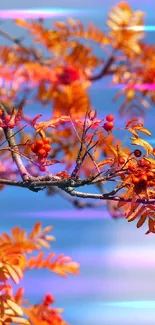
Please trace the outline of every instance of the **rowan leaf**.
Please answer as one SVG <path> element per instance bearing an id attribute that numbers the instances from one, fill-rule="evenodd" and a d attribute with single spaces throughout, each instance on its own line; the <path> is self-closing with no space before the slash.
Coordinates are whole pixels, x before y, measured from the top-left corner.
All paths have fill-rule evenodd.
<path id="1" fill-rule="evenodd" d="M 23 316 L 23 312 L 22 308 L 13 301 L 9 299 L 7 299 L 6 302 L 8 306 L 15 314 L 19 316 Z"/>
<path id="2" fill-rule="evenodd" d="M 143 214 L 140 218 L 138 222 L 137 223 L 137 228 L 140 228 L 145 222 L 147 218 L 147 215 Z"/>
<path id="3" fill-rule="evenodd" d="M 125 202 L 126 201 L 132 197 L 133 197 L 134 186 L 132 183 L 131 185 L 127 191 L 124 197 Z"/>
<path id="4" fill-rule="evenodd" d="M 150 155 L 153 151 L 153 147 L 146 141 L 140 138 L 136 139 L 135 138 L 131 138 L 133 146 L 134 145 L 141 146 L 146 150 L 146 154 L 147 156 Z"/>
<path id="5" fill-rule="evenodd" d="M 138 206 L 134 211 L 132 210 L 129 211 L 126 217 L 129 223 L 130 222 L 134 220 L 140 215 L 142 215 L 140 214 L 144 211 L 145 207 L 145 206 L 138 207 L 140 206 L 138 204 Z"/>
<path id="6" fill-rule="evenodd" d="M 27 319 L 20 317 L 16 317 L 12 316 L 11 319 L 11 320 L 14 324 L 25 325 L 30 325 L 29 319 L 28 321 Z"/>
<path id="7" fill-rule="evenodd" d="M 101 161 L 97 164 L 98 167 L 105 166 L 103 165 L 110 164 L 110 165 L 115 161 L 111 158 L 108 158 L 106 159 L 105 159 Z"/>
<path id="8" fill-rule="evenodd" d="M 148 219 L 149 232 L 155 233 L 155 220 L 150 217 Z"/>
<path id="9" fill-rule="evenodd" d="M 37 222 L 34 226 L 34 227 L 28 237 L 31 239 L 35 238 L 37 236 L 41 233 L 41 222 Z"/>
<path id="10" fill-rule="evenodd" d="M 17 285 L 22 278 L 23 276 L 23 274 L 19 266 L 15 265 L 13 265 L 5 264 L 5 267 L 9 275 L 13 281 L 14 281 Z"/>
<path id="11" fill-rule="evenodd" d="M 151 136 L 151 132 L 145 128 L 141 127 L 137 130 L 143 133 L 149 135 L 147 136 Z"/>

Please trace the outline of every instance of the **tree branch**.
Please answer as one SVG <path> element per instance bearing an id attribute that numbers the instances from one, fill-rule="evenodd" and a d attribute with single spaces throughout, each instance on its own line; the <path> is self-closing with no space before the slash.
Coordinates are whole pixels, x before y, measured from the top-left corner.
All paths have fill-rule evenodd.
<path id="1" fill-rule="evenodd" d="M 130 199 L 125 199 L 122 197 L 117 197 L 111 194 L 114 193 L 118 192 L 118 189 L 108 193 L 103 194 L 87 193 L 79 192 L 75 190 L 71 187 L 65 189 L 63 190 L 72 196 L 73 196 L 85 199 L 93 199 L 106 200 L 110 201 L 109 200 L 121 202 L 132 202 L 132 198 Z M 152 204 L 155 204 L 155 198 L 150 198 L 149 200 L 145 199 L 137 199 L 136 198 L 135 203 Z"/>
<path id="2" fill-rule="evenodd" d="M 95 76 L 88 77 L 88 80 L 93 81 L 99 80 L 100 79 L 105 75 L 107 75 L 110 67 L 114 62 L 115 60 L 115 58 L 112 54 L 107 61 L 104 67 L 103 68 L 100 73 Z"/>
<path id="3" fill-rule="evenodd" d="M 5 136 L 11 150 L 11 152 L 12 158 L 16 165 L 18 169 L 23 180 L 27 180 L 31 178 L 32 177 L 28 172 L 25 167 L 21 159 L 20 154 L 18 150 L 18 146 L 17 146 L 14 134 L 12 129 L 8 128 L 5 128 L 4 131 Z M 0 101 L 0 108 L 1 108 L 3 112 L 3 116 L 5 117 L 7 116 L 7 112 L 4 106 Z M 15 147 L 17 148 L 15 152 L 14 150 L 14 146 Z"/>

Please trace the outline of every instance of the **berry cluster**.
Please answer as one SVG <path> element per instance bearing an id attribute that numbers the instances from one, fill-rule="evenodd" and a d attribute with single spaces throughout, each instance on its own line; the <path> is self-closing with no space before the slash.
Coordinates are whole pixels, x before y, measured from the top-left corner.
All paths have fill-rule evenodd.
<path id="1" fill-rule="evenodd" d="M 79 73 L 76 68 L 69 66 L 68 67 L 64 67 L 64 68 L 62 72 L 62 73 L 57 75 L 59 84 L 68 85 L 69 85 L 73 82 L 79 79 Z"/>
<path id="2" fill-rule="evenodd" d="M 55 302 L 55 301 L 52 295 L 50 294 L 46 294 L 43 301 L 43 305 L 47 307 L 51 304 Z"/>
<path id="3" fill-rule="evenodd" d="M 8 114 L 6 116 L 0 107 L 0 127 L 4 129 L 8 128 L 12 129 L 21 121 L 22 113 L 22 107 L 20 106 L 17 112 L 14 107 L 11 113 L 12 114 Z"/>
<path id="4" fill-rule="evenodd" d="M 54 303 L 55 301 L 52 295 L 50 294 L 46 294 L 46 295 L 43 301 L 43 305 L 44 309 L 43 308 L 41 317 L 42 321 L 44 321 L 51 325 L 52 324 L 61 324 L 63 322 L 61 316 L 60 316 L 55 308 L 51 308 L 50 305 Z"/>
<path id="5" fill-rule="evenodd" d="M 40 172 L 41 171 L 46 171 L 46 161 L 49 153 L 51 149 L 50 142 L 51 141 L 47 138 L 43 138 L 43 139 L 36 140 L 36 142 L 34 142 L 30 145 L 32 152 L 34 152 L 38 158 L 37 161 L 37 162 L 39 165 Z"/>
<path id="6" fill-rule="evenodd" d="M 106 116 L 106 121 L 108 122 L 104 123 L 103 127 L 107 132 L 111 131 L 114 127 L 114 122 L 113 124 L 114 118 L 115 117 L 111 114 L 110 114 Z"/>
<path id="7" fill-rule="evenodd" d="M 143 158 L 141 158 L 137 163 L 137 165 L 133 165 L 131 162 L 128 166 L 128 171 L 132 173 L 132 177 L 131 178 L 133 183 L 137 189 L 141 190 L 146 188 L 146 186 L 155 186 L 155 174 L 152 170 L 151 172 L 152 165 L 147 159 Z M 140 150 L 136 150 L 136 154 L 140 155 Z"/>

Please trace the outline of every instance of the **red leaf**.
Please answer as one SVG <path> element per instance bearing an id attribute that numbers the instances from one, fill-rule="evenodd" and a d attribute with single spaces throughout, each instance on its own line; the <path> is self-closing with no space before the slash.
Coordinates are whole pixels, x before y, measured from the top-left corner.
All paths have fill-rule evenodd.
<path id="1" fill-rule="evenodd" d="M 41 117 L 42 117 L 42 114 L 39 114 L 32 120 L 31 125 L 34 126 L 35 125 L 37 120 Z"/>

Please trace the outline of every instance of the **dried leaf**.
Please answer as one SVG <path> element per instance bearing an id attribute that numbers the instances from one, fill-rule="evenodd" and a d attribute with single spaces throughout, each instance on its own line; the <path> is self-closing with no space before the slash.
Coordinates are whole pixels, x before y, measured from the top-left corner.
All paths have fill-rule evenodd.
<path id="1" fill-rule="evenodd" d="M 23 275 L 23 274 L 19 266 L 15 265 L 13 265 L 5 264 L 5 267 L 8 272 L 8 273 L 13 281 L 18 284 L 21 279 L 22 279 Z"/>
<path id="2" fill-rule="evenodd" d="M 141 206 L 140 208 L 139 206 L 134 210 L 136 211 L 132 211 L 130 210 L 126 217 L 128 220 L 128 222 L 130 222 L 134 220 L 140 215 L 142 215 L 140 214 L 144 211 L 145 207 L 146 206 Z"/>
<path id="3" fill-rule="evenodd" d="M 37 236 L 41 233 L 41 222 L 37 222 L 39 223 L 36 223 L 34 227 L 28 237 L 31 239 L 35 238 Z"/>
<path id="4" fill-rule="evenodd" d="M 146 154 L 147 156 L 151 154 L 153 151 L 153 147 L 146 141 L 140 138 L 136 139 L 135 138 L 131 138 L 133 146 L 134 145 L 142 146 L 146 151 Z"/>
<path id="5" fill-rule="evenodd" d="M 7 304 L 15 314 L 19 316 L 23 316 L 23 311 L 19 305 L 18 305 L 13 301 L 9 299 L 7 299 L 6 302 Z"/>

